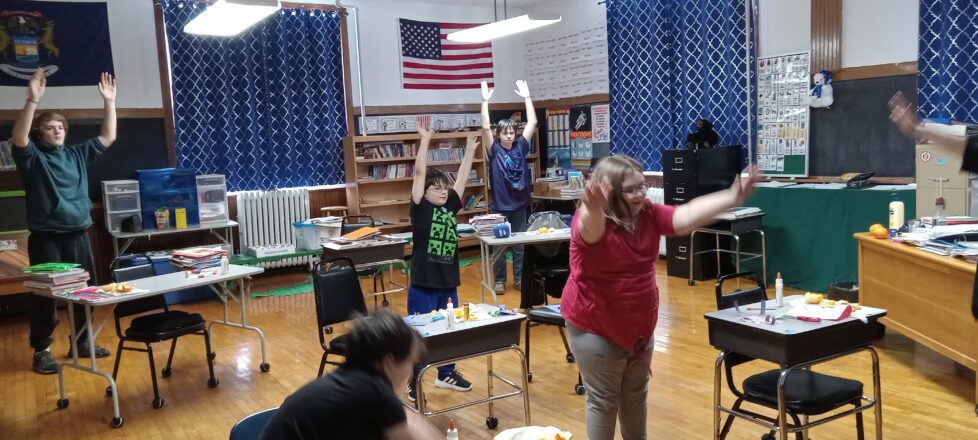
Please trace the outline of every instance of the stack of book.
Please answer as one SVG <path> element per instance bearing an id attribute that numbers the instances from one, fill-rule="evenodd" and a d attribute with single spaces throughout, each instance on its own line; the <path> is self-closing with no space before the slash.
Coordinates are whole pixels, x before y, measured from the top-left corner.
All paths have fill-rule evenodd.
<path id="1" fill-rule="evenodd" d="M 49 294 L 66 290 L 73 290 L 85 288 L 90 277 L 89 273 L 83 269 L 78 268 L 60 272 L 42 272 L 30 273 L 29 280 L 24 282 L 25 287 L 34 292 Z"/>
<path id="2" fill-rule="evenodd" d="M 493 228 L 495 225 L 505 223 L 506 220 L 504 216 L 500 214 L 489 214 L 485 215 L 481 215 L 472 217 L 469 223 L 474 229 L 477 236 L 489 236 L 493 235 Z"/>
<path id="3" fill-rule="evenodd" d="M 170 256 L 171 263 L 179 269 L 182 270 L 202 269 L 220 266 L 221 257 L 226 256 L 228 252 L 219 246 L 214 247 L 195 247 L 173 251 Z"/>

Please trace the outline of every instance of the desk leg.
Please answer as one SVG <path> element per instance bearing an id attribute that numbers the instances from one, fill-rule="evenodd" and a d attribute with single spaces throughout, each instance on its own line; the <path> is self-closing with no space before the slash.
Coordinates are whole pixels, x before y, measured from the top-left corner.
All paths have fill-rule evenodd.
<path id="1" fill-rule="evenodd" d="M 508 246 L 498 246 L 492 247 L 480 240 L 480 251 L 482 274 L 482 279 L 480 288 L 481 302 L 485 304 L 485 291 L 489 290 L 492 295 L 494 305 L 498 305 L 498 300 L 494 288 L 494 278 L 493 267 L 495 263 L 505 252 Z"/>
<path id="2" fill-rule="evenodd" d="M 761 247 L 762 269 L 762 274 L 764 285 L 767 286 L 767 280 L 766 275 L 767 277 L 766 266 L 766 244 L 764 230 L 760 229 L 755 230 L 760 234 L 761 242 Z"/>
<path id="3" fill-rule="evenodd" d="M 735 244 L 735 273 L 739 273 L 741 272 L 740 268 L 741 264 L 741 255 L 740 253 L 741 247 L 739 234 L 732 234 Z M 719 252 L 718 255 L 718 268 L 722 267 L 719 260 Z"/>
<path id="4" fill-rule="evenodd" d="M 69 367 L 101 376 L 107 380 L 109 384 L 108 392 L 110 392 L 113 404 L 113 418 L 110 422 L 110 426 L 117 428 L 122 426 L 124 421 L 120 413 L 117 385 L 112 376 L 102 371 L 98 370 L 95 356 L 94 341 L 97 333 L 93 331 L 92 319 L 93 307 L 85 305 L 85 329 L 89 338 L 90 367 L 82 366 L 79 362 L 77 350 L 72 350 L 72 359 L 70 363 L 58 363 L 59 400 L 57 402 L 57 409 L 64 409 L 68 407 L 70 400 L 66 397 L 63 373 L 64 368 Z M 71 346 L 77 346 L 77 340 L 79 336 L 75 330 L 75 318 L 72 303 L 67 304 L 70 331 L 71 337 L 70 342 Z"/>
<path id="5" fill-rule="evenodd" d="M 720 440 L 720 424 L 721 414 L 720 410 L 721 400 L 721 368 L 727 354 L 726 352 L 721 352 L 718 356 L 715 362 L 714 379 L 714 391 L 713 414 L 714 440 Z"/>
<path id="6" fill-rule="evenodd" d="M 697 232 L 696 230 L 693 230 L 690 235 L 690 241 L 688 255 L 689 264 L 688 281 L 688 286 L 693 286 L 695 282 L 694 279 L 694 266 L 693 261 L 695 257 L 695 236 Z"/>
<path id="7" fill-rule="evenodd" d="M 866 348 L 870 351 L 872 359 L 872 369 L 874 382 L 874 386 L 873 390 L 876 403 L 874 407 L 875 428 L 876 440 L 883 440 L 882 427 L 882 414 L 881 391 L 879 364 L 879 359 L 878 354 L 872 346 Z"/>
<path id="8" fill-rule="evenodd" d="M 247 322 L 247 298 L 249 295 L 249 285 L 244 277 L 237 280 L 239 286 L 240 322 L 231 322 L 228 318 L 228 302 L 234 297 L 229 286 L 223 284 L 217 289 L 218 297 L 222 300 L 224 308 L 224 319 L 219 321 L 211 321 L 208 326 L 208 332 L 212 334 L 211 329 L 214 324 L 218 324 L 250 330 L 255 332 L 259 335 L 261 344 L 262 360 L 260 367 L 261 372 L 267 372 L 271 369 L 267 359 L 266 338 L 262 330 L 257 327 L 248 325 Z M 216 356 L 212 350 L 211 355 L 212 358 Z"/>
<path id="9" fill-rule="evenodd" d="M 487 367 L 487 397 L 491 399 L 494 395 L 493 390 L 493 368 L 492 355 L 486 357 Z M 498 424 L 498 419 L 494 415 L 494 403 L 490 400 L 488 403 L 488 410 L 487 425 L 490 429 L 494 429 Z"/>

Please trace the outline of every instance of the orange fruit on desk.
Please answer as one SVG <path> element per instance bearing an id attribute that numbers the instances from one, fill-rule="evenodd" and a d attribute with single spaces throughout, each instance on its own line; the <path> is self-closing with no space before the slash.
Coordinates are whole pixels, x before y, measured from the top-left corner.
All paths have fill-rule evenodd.
<path id="1" fill-rule="evenodd" d="M 888 231 L 884 228 L 876 228 L 871 231 L 872 236 L 878 239 L 888 238 Z"/>
<path id="2" fill-rule="evenodd" d="M 886 230 L 886 227 L 881 224 L 877 224 L 879 223 L 875 224 L 874 224 L 869 227 L 869 232 L 871 233 L 876 229 L 881 229 Z"/>

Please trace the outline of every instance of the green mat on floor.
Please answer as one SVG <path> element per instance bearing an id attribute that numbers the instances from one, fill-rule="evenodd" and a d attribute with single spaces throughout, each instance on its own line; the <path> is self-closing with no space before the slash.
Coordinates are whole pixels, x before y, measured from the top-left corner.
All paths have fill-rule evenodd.
<path id="1" fill-rule="evenodd" d="M 310 276 L 302 283 L 290 286 L 283 287 L 261 292 L 252 292 L 250 297 L 255 298 L 274 296 L 288 296 L 313 292 L 312 277 Z"/>

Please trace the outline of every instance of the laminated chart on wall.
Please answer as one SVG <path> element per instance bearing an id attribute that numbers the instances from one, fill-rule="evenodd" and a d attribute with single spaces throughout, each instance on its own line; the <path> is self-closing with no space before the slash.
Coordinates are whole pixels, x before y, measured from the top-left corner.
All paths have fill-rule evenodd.
<path id="1" fill-rule="evenodd" d="M 536 33 L 537 37 L 527 40 L 524 58 L 527 75 L 526 79 L 536 99 L 554 99 L 608 93 L 608 52 L 606 27 L 603 23 L 570 32 L 559 32 L 564 28 L 554 27 L 555 32 L 547 33 Z"/>
<path id="2" fill-rule="evenodd" d="M 571 108 L 551 108 L 546 111 L 547 117 L 548 137 L 547 141 L 549 162 L 548 167 L 557 167 L 566 169 L 571 167 L 571 155 L 570 151 L 571 141 L 570 116 Z"/>
<path id="3" fill-rule="evenodd" d="M 758 59 L 757 129 L 755 153 L 757 166 L 765 176 L 807 177 L 809 169 L 809 146 L 810 110 L 807 100 L 809 89 L 810 58 L 808 51 Z"/>

